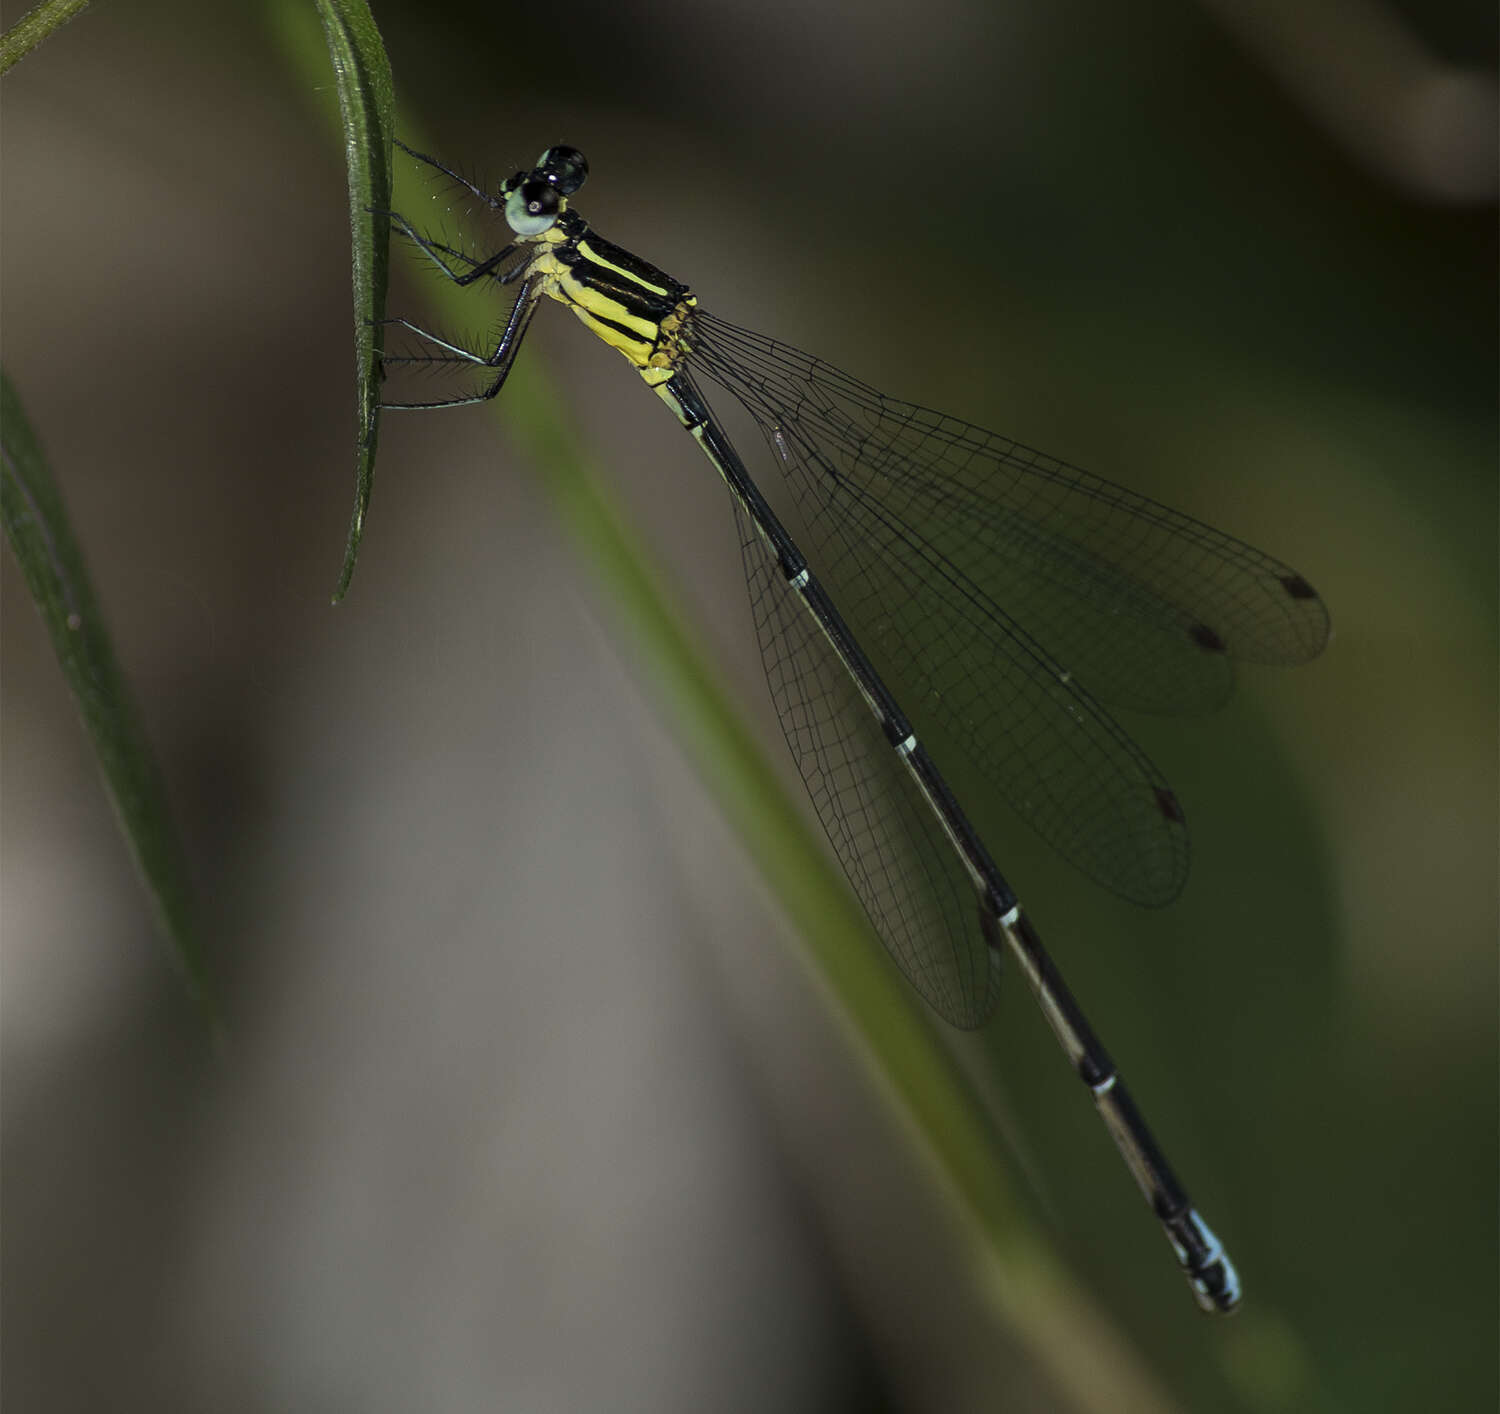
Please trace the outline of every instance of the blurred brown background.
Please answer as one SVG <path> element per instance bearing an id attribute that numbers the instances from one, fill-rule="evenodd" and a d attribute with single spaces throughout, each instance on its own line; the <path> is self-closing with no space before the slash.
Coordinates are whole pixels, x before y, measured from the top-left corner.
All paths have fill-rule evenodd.
<path id="1" fill-rule="evenodd" d="M 288 67 L 268 11 L 162 2 L 96 6 L 4 79 L 3 356 L 53 459 L 181 818 L 235 1042 L 213 1062 L 135 881 L 76 718 L 14 564 L 4 561 L 3 1002 L 5 1393 L 18 1409 L 1116 1409 L 1126 1395 L 1058 1374 L 997 1322 L 959 1225 L 837 1028 L 762 889 L 683 757 L 524 465 L 483 410 L 387 422 L 365 552 L 348 602 L 329 608 L 351 492 L 352 404 L 346 203 L 328 101 Z M 605 233 L 690 283 L 715 312 L 810 349 L 896 395 L 957 412 L 1164 499 L 1301 567 L 1331 604 L 1337 636 L 1322 661 L 1296 673 L 1251 672 L 1213 721 L 1129 723 L 1188 803 L 1197 858 L 1184 899 L 1156 916 L 1104 896 L 1023 837 L 1002 856 L 1196 1196 L 1241 1263 L 1248 1306 L 1233 1323 L 1203 1321 L 1018 979 L 969 1064 L 998 1063 L 1021 1188 L 1103 1319 L 1153 1381 L 1132 1407 L 1219 1410 L 1492 1409 L 1496 1403 L 1496 913 L 1495 12 L 1477 4 L 1250 3 L 574 4 L 565 7 L 378 5 L 406 118 L 452 160 L 499 178 L 559 140 L 585 149 L 594 173 L 579 206 Z M 779 761 L 723 488 L 619 359 L 546 310 L 526 350 L 568 387 L 583 435 Z M 421 307 L 405 261 L 392 307 Z"/>

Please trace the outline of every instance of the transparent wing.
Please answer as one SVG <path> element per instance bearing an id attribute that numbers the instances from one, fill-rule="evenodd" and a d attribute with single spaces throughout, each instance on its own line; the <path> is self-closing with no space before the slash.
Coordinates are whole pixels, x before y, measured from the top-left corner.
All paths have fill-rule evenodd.
<path id="1" fill-rule="evenodd" d="M 987 946 L 979 922 L 979 901 L 957 853 L 884 737 L 875 718 L 813 618 L 781 573 L 774 556 L 736 501 L 736 520 L 759 645 L 771 692 L 791 752 L 828 837 L 878 936 L 913 987 L 950 1023 L 967 1030 L 981 1025 L 992 1011 L 997 993 L 998 955 Z"/>
<path id="2" fill-rule="evenodd" d="M 915 688 L 908 711 L 937 718 L 1022 816 L 1087 874 L 1120 895 L 1151 905 L 1170 901 L 1186 879 L 1189 843 L 1183 814 L 1163 776 L 1091 694 L 1090 687 L 1120 703 L 1156 710 L 1200 710 L 1220 702 L 1231 686 L 1231 657 L 1292 664 L 1312 657 L 1327 639 L 1327 613 L 1304 579 L 1267 555 L 1143 497 L 951 418 L 889 399 L 817 359 L 699 313 L 693 337 L 693 366 L 734 394 L 756 420 L 781 464 L 807 529 L 806 549 L 845 609 L 871 635 L 864 645 L 882 671 Z"/>
<path id="3" fill-rule="evenodd" d="M 1221 702 L 1232 684 L 1228 659 L 1283 665 L 1304 663 L 1321 652 L 1330 631 L 1326 608 L 1306 580 L 1289 566 L 1230 536 L 1127 489 L 957 419 L 889 398 L 823 361 L 699 312 L 692 364 L 736 394 L 766 432 L 801 442 L 808 479 L 798 492 L 837 513 L 864 497 L 907 530 L 920 526 L 927 552 L 957 567 L 965 584 L 1039 642 L 1098 697 L 1121 706 L 1164 712 L 1197 711 Z M 813 536 L 828 533 L 808 511 Z"/>
<path id="4" fill-rule="evenodd" d="M 1164 777 L 1112 718 L 1036 641 L 964 589 L 953 566 L 922 550 L 922 542 L 902 535 L 876 503 L 844 497 L 837 505 L 805 516 L 809 554 L 836 600 L 861 633 L 861 644 L 922 734 L 924 719 L 937 718 L 1017 811 L 1052 845 L 1102 885 L 1141 903 L 1163 905 L 1178 894 L 1188 873 L 1189 843 L 1185 819 Z M 808 452 L 793 431 L 783 426 L 772 437 L 793 483 L 809 481 Z"/>

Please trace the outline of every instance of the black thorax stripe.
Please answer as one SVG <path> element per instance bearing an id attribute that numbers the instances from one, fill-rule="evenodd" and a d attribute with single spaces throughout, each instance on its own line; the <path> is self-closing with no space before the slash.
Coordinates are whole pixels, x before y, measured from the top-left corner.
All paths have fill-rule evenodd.
<path id="1" fill-rule="evenodd" d="M 657 325 L 674 311 L 687 292 L 687 288 L 644 260 L 588 231 L 572 247 L 568 254 L 559 253 L 560 261 L 571 266 L 570 273 L 581 285 L 602 295 L 619 306 L 628 315 Z"/>

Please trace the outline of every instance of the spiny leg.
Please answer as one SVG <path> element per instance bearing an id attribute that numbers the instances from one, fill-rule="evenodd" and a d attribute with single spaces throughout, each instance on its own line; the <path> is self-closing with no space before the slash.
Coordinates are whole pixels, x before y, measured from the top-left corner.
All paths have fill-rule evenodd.
<path id="1" fill-rule="evenodd" d="M 397 233 L 427 255 L 443 276 L 462 288 L 488 276 L 493 276 L 500 284 L 509 284 L 526 268 L 524 260 L 510 271 L 495 274 L 496 268 L 517 253 L 521 246 L 515 241 L 481 260 L 422 233 L 399 212 L 370 208 L 372 214 L 389 217 Z M 444 256 L 469 267 L 465 270 L 456 270 Z"/>
<path id="2" fill-rule="evenodd" d="M 502 211 L 504 203 L 437 159 L 417 151 L 398 139 L 394 139 L 394 146 L 400 149 L 414 159 L 440 172 L 475 197 L 493 209 Z"/>
<path id="3" fill-rule="evenodd" d="M 503 387 L 537 304 L 539 293 L 536 280 L 528 280 L 523 284 L 493 352 L 487 356 L 481 356 L 424 329 L 403 318 L 391 318 L 380 323 L 397 325 L 447 352 L 428 355 L 382 355 L 383 364 L 428 365 L 460 364 L 495 369 L 495 378 L 480 391 L 470 396 L 416 403 L 381 403 L 384 409 L 421 409 L 457 406 L 493 399 Z"/>

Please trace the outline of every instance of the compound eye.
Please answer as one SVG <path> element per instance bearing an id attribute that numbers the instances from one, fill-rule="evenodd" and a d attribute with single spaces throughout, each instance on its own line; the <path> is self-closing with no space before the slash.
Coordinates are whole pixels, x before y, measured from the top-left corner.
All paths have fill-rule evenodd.
<path id="1" fill-rule="evenodd" d="M 555 188 L 539 178 L 531 177 L 507 195 L 505 207 L 506 220 L 517 236 L 528 237 L 538 236 L 552 227 L 556 221 L 561 207 L 562 197 Z"/>
<path id="2" fill-rule="evenodd" d="M 584 183 L 588 174 L 588 162 L 584 155 L 575 148 L 560 145 L 551 147 L 542 153 L 537 163 L 536 174 L 558 190 L 562 196 L 572 196 Z"/>

